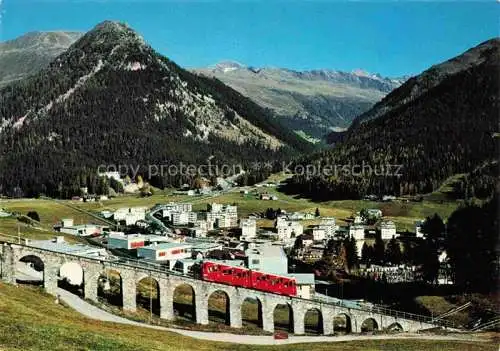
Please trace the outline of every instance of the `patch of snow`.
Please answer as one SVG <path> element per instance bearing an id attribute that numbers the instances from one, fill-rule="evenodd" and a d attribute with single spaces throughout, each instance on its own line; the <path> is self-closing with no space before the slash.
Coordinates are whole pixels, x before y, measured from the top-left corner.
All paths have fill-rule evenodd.
<path id="1" fill-rule="evenodd" d="M 203 98 L 205 101 L 206 102 L 213 104 L 215 103 L 215 100 L 210 96 L 203 96 Z"/>
<path id="2" fill-rule="evenodd" d="M 24 116 L 20 118 L 13 124 L 13 128 L 18 129 L 19 129 L 23 126 L 24 122 L 26 119 L 27 115 Z"/>
<path id="3" fill-rule="evenodd" d="M 61 136 L 58 133 L 52 132 L 48 135 L 47 140 L 51 142 L 55 140 L 57 138 Z"/>
<path id="4" fill-rule="evenodd" d="M 170 69 L 166 63 L 162 60 L 161 59 L 157 59 L 157 61 L 165 70 L 170 71 Z M 172 80 L 172 77 L 171 78 Z"/>
<path id="5" fill-rule="evenodd" d="M 134 71 L 142 70 L 146 69 L 147 66 L 146 65 L 139 62 L 129 62 L 125 68 L 125 70 Z"/>
<path id="6" fill-rule="evenodd" d="M 239 69 L 236 67 L 227 67 L 223 69 L 223 72 L 226 73 L 237 70 Z"/>
<path id="7" fill-rule="evenodd" d="M 119 47 L 120 49 L 121 44 L 116 44 L 118 45 L 115 45 L 111 51 L 109 56 L 112 56 Z"/>
<path id="8" fill-rule="evenodd" d="M 2 119 L 0 125 L 0 133 L 10 125 L 12 124 L 12 121 L 8 119 Z"/>
<path id="9" fill-rule="evenodd" d="M 71 88 L 65 93 L 59 96 L 56 100 L 57 103 L 64 101 L 74 93 L 74 91 L 83 85 L 86 81 L 92 77 L 103 68 L 104 64 L 102 60 L 100 59 L 97 65 L 88 74 L 81 77 L 79 79 L 73 87 Z"/>

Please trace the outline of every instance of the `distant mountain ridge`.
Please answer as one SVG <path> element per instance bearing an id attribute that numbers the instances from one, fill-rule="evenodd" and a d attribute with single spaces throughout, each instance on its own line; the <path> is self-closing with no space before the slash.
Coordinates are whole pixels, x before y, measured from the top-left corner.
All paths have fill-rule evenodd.
<path id="1" fill-rule="evenodd" d="M 393 79 L 384 78 L 377 74 L 370 74 L 360 70 L 349 72 L 325 69 L 305 71 L 296 71 L 291 69 L 267 67 L 261 68 L 248 66 L 234 61 L 224 61 L 206 68 L 193 69 L 194 72 L 218 79 L 261 105 L 274 111 L 282 118 L 282 123 L 294 130 L 304 132 L 316 138 L 321 138 L 331 130 L 342 130 L 348 127 L 354 118 L 368 109 L 395 88 L 399 87 L 407 77 Z"/>
<path id="2" fill-rule="evenodd" d="M 42 193 L 54 196 L 68 197 L 79 192 L 79 187 L 95 184 L 97 165 L 108 164 L 127 164 L 140 166 L 145 176 L 148 165 L 179 164 L 203 164 L 210 156 L 214 163 L 239 164 L 247 167 L 255 161 L 279 160 L 286 156 L 310 149 L 310 145 L 280 125 L 270 113 L 240 94 L 216 80 L 194 75 L 153 50 L 140 35 L 123 23 L 105 21 L 84 35 L 48 65 L 37 73 L 0 90 L 0 192 L 11 193 L 15 187 L 30 196 Z M 174 185 L 190 179 L 186 174 L 164 174 L 152 180 L 158 186 Z"/>
<path id="3" fill-rule="evenodd" d="M 22 36 L 12 40 L 0 43 L 0 87 L 28 76 L 37 72 L 41 69 L 47 67 L 49 63 L 83 35 L 83 33 L 77 32 L 53 31 L 55 32 L 30 32 Z"/>
<path id="4" fill-rule="evenodd" d="M 365 111 L 404 81 L 406 77 L 390 79 L 358 70 L 351 73 L 325 69 L 300 72 L 282 68 L 255 68 L 233 61 L 224 61 L 210 67 L 192 70 L 210 77 L 214 76 L 265 108 L 269 108 L 280 117 L 283 124 L 293 130 L 301 131 L 300 135 L 308 135 L 318 140 L 331 131 L 340 131 L 346 129 L 354 118 Z M 48 66 L 50 62 L 83 35 L 84 33 L 58 31 L 54 32 L 30 32 L 18 38 L 0 44 L 0 87 L 31 75 Z"/>

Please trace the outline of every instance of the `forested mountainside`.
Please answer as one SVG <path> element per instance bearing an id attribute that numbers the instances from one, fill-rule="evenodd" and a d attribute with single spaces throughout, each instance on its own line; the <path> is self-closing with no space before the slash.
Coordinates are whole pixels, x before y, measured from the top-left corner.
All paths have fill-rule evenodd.
<path id="1" fill-rule="evenodd" d="M 210 67 L 192 70 L 207 77 L 215 77 L 244 95 L 249 97 L 263 107 L 271 109 L 281 118 L 281 122 L 291 129 L 317 139 L 321 138 L 333 130 L 341 130 L 349 127 L 353 119 L 369 109 L 388 93 L 402 84 L 406 78 L 385 78 L 375 74 L 369 74 L 363 71 L 347 72 L 326 69 L 306 71 L 297 71 L 281 68 L 260 68 L 250 67 L 234 62 L 229 61 L 220 63 Z"/>
<path id="2" fill-rule="evenodd" d="M 42 193 L 53 196 L 69 196 L 79 192 L 79 186 L 96 186 L 97 165 L 108 164 L 142 165 L 145 170 L 147 165 L 184 163 L 203 164 L 210 157 L 213 163 L 248 164 L 257 160 L 280 160 L 298 152 L 311 150 L 311 145 L 277 123 L 272 114 L 217 80 L 194 75 L 152 50 L 138 34 L 124 24 L 106 21 L 91 30 L 36 75 L 0 89 L 0 193 L 10 194 L 14 191 L 29 196 Z M 183 182 L 182 178 L 177 175 L 153 179 L 153 184 L 161 186 Z"/>
<path id="3" fill-rule="evenodd" d="M 15 39 L 0 43 L 0 87 L 31 75 L 48 66 L 53 59 L 63 52 L 73 43 L 82 36 L 83 33 L 58 31 L 59 32 L 31 32 Z"/>
<path id="4" fill-rule="evenodd" d="M 469 199 L 474 198 L 484 199 L 489 197 L 495 192 L 500 193 L 500 170 L 498 160 L 491 160 L 493 161 L 486 162 L 475 169 L 459 178 L 453 185 L 453 195 L 457 198 Z"/>
<path id="5" fill-rule="evenodd" d="M 418 75 L 409 79 L 400 89 L 396 89 L 390 93 L 379 102 L 371 109 L 365 113 L 357 117 L 353 122 L 354 127 L 360 123 L 383 116 L 391 110 L 396 109 L 418 98 L 441 83 L 447 78 L 458 73 L 467 71 L 471 68 L 476 66 L 491 57 L 492 53 L 496 52 L 500 39 L 496 38 L 491 40 L 484 42 L 475 47 L 470 49 L 463 53 L 444 62 L 435 65 Z"/>
<path id="6" fill-rule="evenodd" d="M 334 198 L 357 198 L 370 194 L 389 194 L 400 195 L 432 192 L 449 176 L 459 173 L 467 173 L 498 157 L 499 75 L 499 55 L 500 39 L 493 39 L 468 51 L 466 56 L 476 58 L 467 62 L 467 66 L 455 72 L 440 76 L 440 81 L 410 98 L 406 92 L 414 90 L 415 83 L 427 78 L 417 77 L 413 78 L 388 96 L 392 107 L 378 117 L 355 125 L 349 129 L 342 142 L 331 150 L 321 152 L 300 160 L 301 164 L 320 164 L 324 170 L 327 165 L 351 165 L 347 170 L 352 170 L 353 165 L 368 165 L 379 172 L 370 172 L 367 166 L 363 174 L 352 175 L 340 170 L 335 174 L 308 174 L 296 175 L 289 184 L 288 189 L 293 192 L 303 193 L 315 198 L 327 199 Z M 382 169 L 391 172 L 398 170 L 397 165 L 402 165 L 398 175 L 382 173 Z M 380 110 L 380 104 L 366 114 L 371 115 Z M 361 171 L 356 167 L 356 174 Z"/>

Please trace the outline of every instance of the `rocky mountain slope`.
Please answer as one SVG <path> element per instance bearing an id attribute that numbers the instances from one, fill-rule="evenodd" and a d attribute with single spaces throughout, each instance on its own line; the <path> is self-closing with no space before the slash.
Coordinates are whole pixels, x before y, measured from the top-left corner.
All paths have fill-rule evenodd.
<path id="1" fill-rule="evenodd" d="M 50 62 L 57 56 L 67 49 L 70 45 L 82 36 L 82 33 L 76 32 L 66 32 L 61 31 L 57 32 L 31 32 L 13 40 L 0 43 L 0 87 L 17 80 L 21 79 L 37 72 L 41 69 L 47 67 Z"/>
<path id="2" fill-rule="evenodd" d="M 319 198 L 358 198 L 368 194 L 414 195 L 434 191 L 446 178 L 458 173 L 467 173 L 498 157 L 499 113 L 500 39 L 496 38 L 483 43 L 461 55 L 442 64 L 437 65 L 408 81 L 390 94 L 379 104 L 362 116 L 340 139 L 335 148 L 305 158 L 302 163 L 315 164 L 321 169 L 337 165 L 337 171 L 295 176 L 288 190 Z M 338 166 L 348 165 L 344 169 Z"/>
<path id="3" fill-rule="evenodd" d="M 124 24 L 107 21 L 98 25 L 72 45 L 46 68 L 29 78 L 0 90 L 0 182 L 5 192 L 15 186 L 30 194 L 46 193 L 53 194 L 65 189 L 64 195 L 69 196 L 80 186 L 95 177 L 97 166 L 104 164 L 124 164 L 141 166 L 142 172 L 150 165 L 183 163 L 202 164 L 211 156 L 219 163 L 248 163 L 257 160 L 277 159 L 293 152 L 308 150 L 309 145 L 277 123 L 271 114 L 219 81 L 194 75 L 157 53 L 136 33 Z M 155 180 L 161 186 L 182 180 L 182 176 L 170 174 Z"/>
<path id="4" fill-rule="evenodd" d="M 350 73 L 332 70 L 317 70 L 300 72 L 281 68 L 254 68 L 245 66 L 235 62 L 225 61 L 208 68 L 196 69 L 192 71 L 211 77 L 215 77 L 256 102 L 263 107 L 272 109 L 277 116 L 282 118 L 281 122 L 292 130 L 301 131 L 301 135 L 318 139 L 332 130 L 343 130 L 349 126 L 354 118 L 364 112 L 395 88 L 402 84 L 406 78 L 390 79 L 360 71 Z M 32 32 L 18 38 L 0 44 L 0 87 L 33 74 L 45 67 L 84 34 L 76 32 Z"/>
<path id="5" fill-rule="evenodd" d="M 216 64 L 212 67 L 197 69 L 193 71 L 206 76 L 215 77 L 244 95 L 249 97 L 262 106 L 273 110 L 282 118 L 282 122 L 295 131 L 301 131 L 316 138 L 320 138 L 332 130 L 341 130 L 347 128 L 355 117 L 364 112 L 381 99 L 388 93 L 403 83 L 405 78 L 395 79 L 390 79 L 360 71 L 350 73 L 332 70 L 295 71 L 281 68 L 258 68 L 250 67 L 234 62 L 229 61 Z"/>

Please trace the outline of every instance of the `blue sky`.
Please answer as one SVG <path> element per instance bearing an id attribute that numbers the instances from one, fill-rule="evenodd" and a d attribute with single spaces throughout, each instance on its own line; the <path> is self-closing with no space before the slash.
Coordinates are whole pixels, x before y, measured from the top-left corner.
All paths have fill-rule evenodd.
<path id="1" fill-rule="evenodd" d="M 3 14 L 0 27 L 0 40 L 4 41 L 34 30 L 69 30 L 86 31 L 105 19 L 124 21 L 138 31 L 155 49 L 185 67 L 207 66 L 228 58 L 253 66 L 274 66 L 300 70 L 304 69 L 327 68 L 348 71 L 359 69 L 391 76 L 419 73 L 433 64 L 452 57 L 483 41 L 499 35 L 499 3 L 494 1 L 457 2 L 355 1 L 209 1 L 137 0 L 133 1 L 117 0 L 84 1 L 80 0 L 3 0 L 2 6 Z"/>

